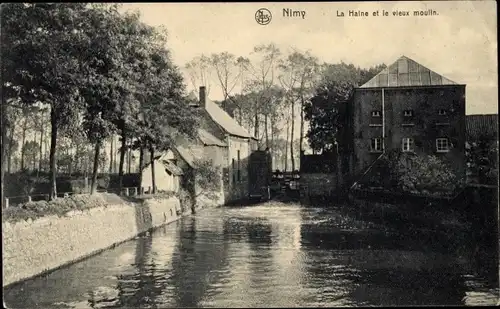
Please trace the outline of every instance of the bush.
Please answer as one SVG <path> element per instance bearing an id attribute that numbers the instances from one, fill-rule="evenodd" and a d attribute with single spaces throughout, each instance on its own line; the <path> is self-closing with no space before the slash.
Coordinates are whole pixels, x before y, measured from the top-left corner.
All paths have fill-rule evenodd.
<path id="1" fill-rule="evenodd" d="M 136 173 L 132 173 L 130 174 L 124 174 L 123 177 L 122 183 L 123 187 L 139 187 L 139 182 L 140 174 Z M 119 175 L 117 174 L 111 174 L 113 175 L 108 175 L 108 186 L 105 187 L 114 188 L 119 188 Z"/>
<path id="2" fill-rule="evenodd" d="M 438 157 L 431 155 L 418 155 L 410 153 L 404 153 L 398 150 L 391 150 L 375 164 L 372 170 L 362 183 L 369 186 L 378 186 L 388 190 L 430 195 L 437 195 L 448 194 L 452 192 L 457 188 L 458 184 L 457 178 L 450 167 Z"/>
<path id="3" fill-rule="evenodd" d="M 409 160 L 410 164 L 408 171 L 400 175 L 399 182 L 404 191 L 415 191 L 419 193 L 442 193 L 453 192 L 456 188 L 458 184 L 456 176 L 452 171 L 450 167 L 437 157 L 432 155 L 425 156 L 417 156 L 413 157 Z"/>
<path id="4" fill-rule="evenodd" d="M 15 174 L 6 175 L 5 187 L 5 195 L 8 197 L 33 195 L 34 194 L 48 194 L 50 191 L 50 177 L 45 173 L 40 173 L 39 177 L 28 172 L 13 173 Z M 86 193 L 85 188 L 85 178 L 81 176 L 72 175 L 74 176 L 58 176 L 56 179 L 57 192 L 62 193 L 73 193 L 77 194 Z M 107 189 L 110 181 L 109 175 L 105 174 L 98 175 L 98 189 Z M 91 181 L 90 176 L 88 179 L 88 184 L 90 187 Z"/>
<path id="5" fill-rule="evenodd" d="M 81 210 L 99 207 L 107 206 L 107 202 L 103 195 L 75 195 L 64 198 L 59 198 L 48 202 L 46 201 L 42 201 L 30 202 L 7 208 L 2 210 L 2 221 L 14 222 L 31 219 L 34 220 L 41 217 L 52 215 L 64 216 L 68 211 L 75 210 Z"/>
<path id="6" fill-rule="evenodd" d="M 222 174 L 218 168 L 214 166 L 211 160 L 197 160 L 195 163 L 194 178 L 196 182 L 196 196 L 204 195 L 205 196 L 212 200 L 217 199 L 219 193 L 221 189 L 221 176 Z"/>
<path id="7" fill-rule="evenodd" d="M 5 175 L 5 194 L 7 197 L 16 196 L 22 196 L 29 195 L 35 193 L 49 193 L 49 178 L 44 176 L 37 177 L 26 173 L 18 172 L 20 173 L 9 174 L 11 175 Z"/>
<path id="8" fill-rule="evenodd" d="M 177 196 L 179 200 L 181 208 L 181 211 L 184 212 L 189 209 L 191 209 L 193 205 L 193 201 L 192 196 L 189 192 L 189 191 L 185 189 L 181 189 L 177 194 Z"/>

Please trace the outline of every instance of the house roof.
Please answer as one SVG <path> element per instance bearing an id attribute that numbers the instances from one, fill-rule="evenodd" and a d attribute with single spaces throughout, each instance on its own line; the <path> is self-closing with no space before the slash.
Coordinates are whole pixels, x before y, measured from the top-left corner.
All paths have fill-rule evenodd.
<path id="1" fill-rule="evenodd" d="M 217 146 L 224 147 L 228 145 L 207 131 L 202 129 L 199 129 L 198 131 L 198 135 L 200 139 L 205 146 Z"/>
<path id="2" fill-rule="evenodd" d="M 466 127 L 467 139 L 472 140 L 476 140 L 482 137 L 486 137 L 494 139 L 498 139 L 498 114 L 484 114 L 480 115 L 466 115 Z"/>
<path id="3" fill-rule="evenodd" d="M 204 158 L 203 157 L 203 149 L 198 149 L 194 147 L 190 147 L 189 145 L 179 145 L 175 147 L 175 148 L 184 161 L 192 168 L 196 168 L 196 160 Z"/>
<path id="4" fill-rule="evenodd" d="M 183 172 L 181 168 L 176 165 L 172 162 L 168 160 L 162 160 L 161 162 L 164 166 L 167 171 L 176 176 L 180 176 L 183 175 Z"/>
<path id="5" fill-rule="evenodd" d="M 251 138 L 256 139 L 247 130 L 237 123 L 237 121 L 228 114 L 221 108 L 216 104 L 207 98 L 206 97 L 206 102 L 205 108 L 207 112 L 212 119 L 214 121 L 228 133 L 235 136 L 247 138 Z"/>
<path id="6" fill-rule="evenodd" d="M 358 88 L 370 88 L 393 87 L 424 86 L 447 85 L 456 85 L 457 83 L 433 71 L 411 59 L 403 55 L 397 61 L 390 65 L 379 73 L 377 75 Z"/>
<path id="7" fill-rule="evenodd" d="M 169 160 L 163 159 L 164 154 L 161 154 L 154 157 L 155 164 L 161 164 L 167 171 L 176 176 L 184 175 L 182 169 Z M 151 162 L 149 162 L 145 164 L 144 168 L 151 166 Z"/>

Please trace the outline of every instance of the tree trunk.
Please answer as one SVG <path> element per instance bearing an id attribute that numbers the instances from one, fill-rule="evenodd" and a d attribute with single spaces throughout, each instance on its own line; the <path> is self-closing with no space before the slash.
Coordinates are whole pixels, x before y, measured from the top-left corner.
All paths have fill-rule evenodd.
<path id="1" fill-rule="evenodd" d="M 290 154 L 292 171 L 295 171 L 294 149 L 293 145 L 294 143 L 294 137 L 295 113 L 294 107 L 295 103 L 293 99 L 291 105 L 292 106 L 291 115 L 291 125 L 290 144 Z"/>
<path id="2" fill-rule="evenodd" d="M 128 148 L 127 155 L 128 167 L 127 171 L 128 169 L 128 174 L 131 174 L 131 158 L 132 154 L 131 152 L 131 148 Z"/>
<path id="3" fill-rule="evenodd" d="M 21 151 L 21 171 L 24 171 L 25 167 L 25 146 L 24 148 L 25 143 L 27 127 L 27 119 L 25 115 L 24 121 L 22 127 L 22 132 Z"/>
<path id="4" fill-rule="evenodd" d="M 99 164 L 99 157 L 101 145 L 101 141 L 97 141 L 95 145 L 95 149 L 94 160 L 92 176 L 91 189 L 90 194 L 92 195 L 96 192 L 97 186 L 97 179 Z"/>
<path id="5" fill-rule="evenodd" d="M 284 171 L 287 171 L 288 163 L 288 150 L 289 136 L 289 132 L 290 126 L 289 121 L 287 121 L 286 130 L 287 130 L 286 135 L 285 149 L 285 153 L 284 158 L 285 158 L 284 163 Z"/>
<path id="6" fill-rule="evenodd" d="M 50 200 L 57 199 L 56 176 L 57 175 L 56 158 L 57 133 L 57 118 L 56 111 L 54 111 L 54 108 L 51 108 L 51 129 L 50 152 L 50 182 Z"/>
<path id="7" fill-rule="evenodd" d="M 274 122 L 275 122 L 274 118 L 271 118 L 271 147 L 270 152 L 271 150 L 271 156 L 272 160 L 271 165 L 275 164 L 275 156 L 276 148 L 274 143 L 275 139 L 274 137 L 275 133 Z"/>
<path id="8" fill-rule="evenodd" d="M 155 174 L 154 149 L 152 146 L 150 149 L 151 164 L 152 186 L 152 193 L 155 194 L 156 192 L 156 185 Z"/>
<path id="9" fill-rule="evenodd" d="M 114 134 L 111 139 L 110 148 L 111 146 L 110 153 L 110 161 L 109 172 L 110 174 L 113 173 L 114 155 Z"/>
<path id="10" fill-rule="evenodd" d="M 44 113 L 42 110 L 41 119 L 41 125 L 40 132 L 41 132 L 40 136 L 39 155 L 38 170 L 37 175 L 37 179 L 39 175 L 39 174 L 42 170 L 43 151 L 43 145 L 44 127 L 44 123 L 43 119 Z"/>
<path id="11" fill-rule="evenodd" d="M 79 174 L 81 169 L 80 170 L 81 164 L 81 159 L 79 155 L 80 153 L 80 148 L 78 142 L 75 146 L 75 158 L 74 163 L 75 161 L 74 168 L 75 173 Z"/>
<path id="12" fill-rule="evenodd" d="M 70 177 L 72 175 L 73 167 L 73 160 L 70 160 L 68 166 L 68 173 Z M 70 157 L 71 153 L 69 149 L 68 152 L 68 157 Z"/>
<path id="13" fill-rule="evenodd" d="M 14 145 L 14 137 L 15 127 L 15 123 L 11 123 L 10 126 L 10 135 L 8 149 L 8 156 L 7 161 L 8 159 L 7 167 L 7 171 L 9 175 L 11 172 L 11 167 L 13 152 L 12 150 Z M 2 132 L 4 132 L 3 129 Z"/>
<path id="14" fill-rule="evenodd" d="M 140 152 L 139 157 L 139 192 L 141 192 L 142 185 L 143 179 L 143 174 L 144 156 L 144 148 L 141 144 L 139 151 Z"/>
<path id="15" fill-rule="evenodd" d="M 303 146 L 304 128 L 304 99 L 305 98 L 301 97 L 301 102 L 300 121 L 300 137 L 299 142 L 300 154 L 302 154 L 303 150 Z"/>
<path id="16" fill-rule="evenodd" d="M 269 146 L 269 142 L 268 125 L 268 116 L 266 113 L 264 121 L 265 129 L 266 146 L 266 148 L 269 148 L 270 144 Z"/>
<path id="17" fill-rule="evenodd" d="M 47 162 L 47 155 L 49 152 L 47 151 L 49 147 L 48 142 L 48 138 L 44 138 L 44 149 L 45 147 L 44 156 L 44 161 Z M 47 165 L 45 165 L 45 169 L 47 170 Z"/>
<path id="18" fill-rule="evenodd" d="M 85 151 L 86 155 L 84 156 L 84 160 L 83 173 L 85 178 L 89 177 L 88 176 L 88 175 L 87 171 L 88 173 L 89 157 L 88 159 L 86 148 Z"/>
<path id="19" fill-rule="evenodd" d="M 124 165 L 125 156 L 126 150 L 126 135 L 125 130 L 126 129 L 122 128 L 122 137 L 120 153 L 119 172 L 119 192 L 122 192 L 123 181 Z"/>
<path id="20" fill-rule="evenodd" d="M 254 118 L 254 135 L 257 139 L 259 136 L 259 124 L 258 113 L 255 113 Z"/>
<path id="21" fill-rule="evenodd" d="M 6 133 L 7 129 L 7 108 L 6 103 L 3 99 L 3 95 L 0 91 L 0 98 L 2 99 L 1 110 L 1 165 L 1 169 L 0 173 L 1 183 L 0 193 L 2 198 L 1 204 L 3 209 L 5 198 L 4 192 L 5 178 L 5 170 L 6 152 L 7 148 L 6 145 L 7 137 Z"/>

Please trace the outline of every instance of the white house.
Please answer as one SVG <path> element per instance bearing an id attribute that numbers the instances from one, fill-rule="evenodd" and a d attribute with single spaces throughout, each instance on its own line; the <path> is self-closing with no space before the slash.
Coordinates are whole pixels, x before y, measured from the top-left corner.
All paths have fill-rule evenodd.
<path id="1" fill-rule="evenodd" d="M 171 156 L 171 151 L 155 158 L 155 182 L 157 191 L 170 192 L 179 192 L 180 188 L 181 180 L 183 173 L 182 169 L 177 166 L 170 160 Z M 152 166 L 149 162 L 145 167 L 142 172 L 142 185 L 146 190 L 153 187 L 152 176 Z"/>

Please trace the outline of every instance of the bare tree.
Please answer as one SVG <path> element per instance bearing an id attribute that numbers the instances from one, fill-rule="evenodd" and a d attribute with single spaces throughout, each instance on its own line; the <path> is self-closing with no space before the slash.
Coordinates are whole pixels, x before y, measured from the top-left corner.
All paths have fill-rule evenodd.
<path id="1" fill-rule="evenodd" d="M 193 58 L 192 60 L 185 65 L 185 69 L 189 77 L 189 80 L 195 91 L 201 86 L 206 86 L 206 95 L 208 96 L 210 92 L 210 80 L 212 76 L 212 67 L 210 58 L 202 54 L 201 56 Z"/>
<path id="2" fill-rule="evenodd" d="M 223 52 L 218 54 L 212 54 L 210 58 L 210 62 L 215 72 L 224 97 L 224 101 L 230 99 L 230 95 L 241 80 L 242 77 L 248 68 L 249 60 L 243 57 L 237 57 L 233 54 L 227 52 Z"/>
<path id="3" fill-rule="evenodd" d="M 299 154 L 303 149 L 304 125 L 304 108 L 305 104 L 311 97 L 317 80 L 319 69 L 318 60 L 308 52 L 302 53 L 295 49 L 287 58 L 281 61 L 280 66 L 282 73 L 280 76 L 280 81 L 287 94 L 287 98 L 291 109 L 291 132 L 290 145 L 292 170 L 295 170 L 294 149 L 294 138 L 296 102 L 299 101 L 300 113 Z"/>
<path id="4" fill-rule="evenodd" d="M 269 147 L 269 142 L 268 123 L 270 112 L 272 109 L 271 101 L 273 97 L 270 93 L 276 85 L 275 84 L 275 75 L 277 66 L 281 52 L 277 46 L 271 43 L 267 45 L 259 45 L 254 48 L 252 55 L 257 58 L 255 65 L 251 63 L 249 65 L 249 71 L 253 79 L 246 87 L 246 91 L 252 91 L 258 94 L 254 108 L 254 135 L 259 137 L 260 133 L 259 114 L 263 114 L 264 118 L 264 129 L 266 141 L 266 146 Z"/>
<path id="5" fill-rule="evenodd" d="M 288 58 L 281 61 L 280 62 L 281 75 L 279 77 L 280 82 L 285 92 L 285 97 L 286 103 L 290 105 L 290 109 L 291 113 L 289 122 L 286 124 L 290 126 L 290 139 L 288 137 L 288 128 L 287 131 L 287 144 L 289 139 L 290 141 L 290 153 L 292 168 L 292 172 L 295 168 L 295 165 L 293 153 L 294 153 L 293 148 L 294 131 L 295 123 L 295 105 L 296 97 L 294 93 L 294 90 L 297 84 L 298 76 L 296 68 L 290 60 L 290 55 Z"/>

